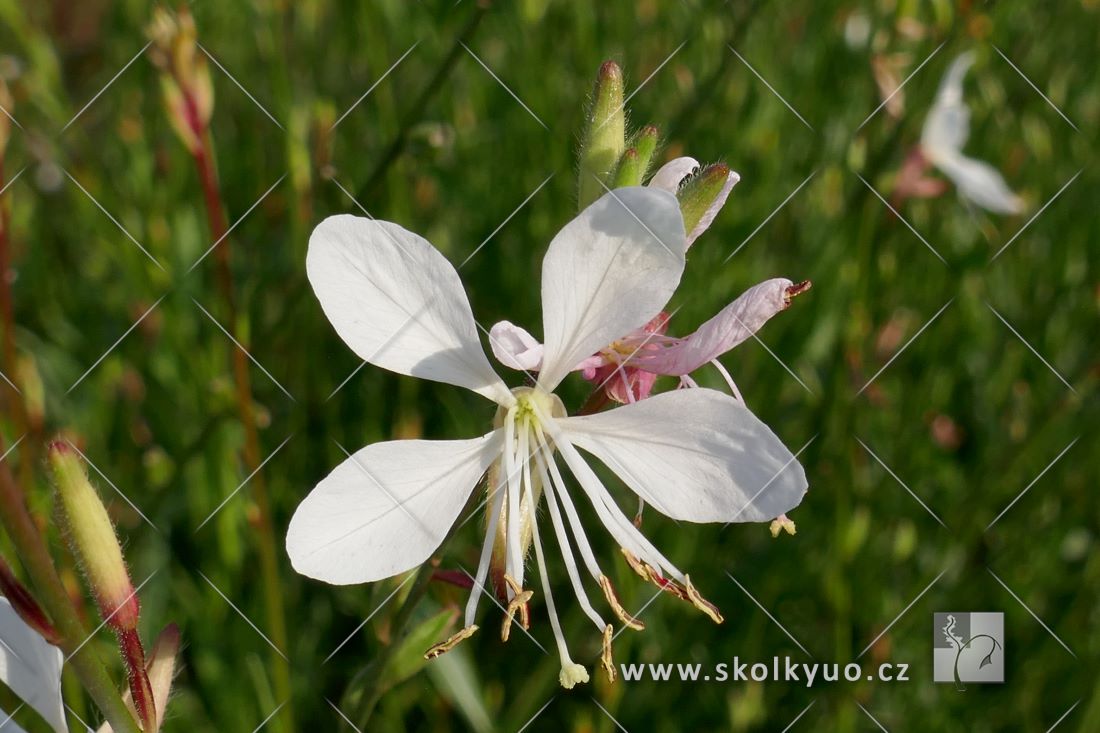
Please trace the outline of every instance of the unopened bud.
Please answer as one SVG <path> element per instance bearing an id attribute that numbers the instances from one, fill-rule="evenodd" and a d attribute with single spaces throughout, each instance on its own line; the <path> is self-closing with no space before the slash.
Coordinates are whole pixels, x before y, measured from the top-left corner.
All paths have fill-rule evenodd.
<path id="1" fill-rule="evenodd" d="M 601 66 L 595 84 L 580 153 L 579 170 L 578 208 L 583 209 L 600 197 L 611 184 L 616 167 L 625 147 L 625 118 L 623 94 L 624 86 L 622 71 L 614 62 L 608 61 Z"/>
<path id="2" fill-rule="evenodd" d="M 721 209 L 734 185 L 740 180 L 740 176 L 725 164 L 717 163 L 707 166 L 683 183 L 679 190 L 678 195 L 687 235 L 688 246 L 708 228 Z"/>
<path id="3" fill-rule="evenodd" d="M 161 71 L 162 97 L 170 123 L 177 134 L 192 153 L 197 152 L 212 115 L 214 99 L 212 83 L 206 58 L 198 46 L 194 21 L 188 9 L 182 6 L 175 15 L 163 7 L 158 7 L 147 29 L 147 35 L 151 41 L 149 54 L 152 61 Z"/>
<path id="4" fill-rule="evenodd" d="M 42 427 L 45 411 L 45 388 L 33 357 L 26 355 L 20 355 L 17 359 L 15 367 L 16 381 L 20 388 L 27 418 L 31 429 L 37 431 Z"/>
<path id="5" fill-rule="evenodd" d="M 154 711 L 153 727 L 142 729 L 156 731 L 162 726 L 175 672 L 175 664 L 180 644 L 180 633 L 177 625 L 171 623 L 159 635 L 145 664 L 146 677 L 152 696 Z M 135 704 L 130 686 L 123 692 L 123 699 L 134 714 L 145 720 Z M 104 723 L 96 733 L 112 733 L 112 729 L 108 723 Z"/>
<path id="6" fill-rule="evenodd" d="M 117 632 L 136 630 L 139 613 L 139 603 L 128 573 L 119 543 L 107 512 L 98 494 L 89 481 L 80 456 L 70 444 L 59 440 L 49 444 L 48 459 L 53 473 L 58 518 L 71 549 L 81 565 L 102 617 Z"/>
<path id="7" fill-rule="evenodd" d="M 48 642 L 56 646 L 60 643 L 60 636 L 50 622 L 45 613 L 26 587 L 15 577 L 10 567 L 4 558 L 0 555 L 0 593 L 8 600 L 12 607 L 24 622 L 42 636 Z"/>

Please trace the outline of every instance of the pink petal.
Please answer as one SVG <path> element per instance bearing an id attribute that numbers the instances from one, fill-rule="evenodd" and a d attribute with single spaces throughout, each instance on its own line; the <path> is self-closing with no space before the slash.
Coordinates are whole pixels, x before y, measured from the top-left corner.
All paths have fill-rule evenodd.
<path id="1" fill-rule="evenodd" d="M 489 332 L 490 345 L 494 355 L 500 363 L 513 369 L 528 371 L 538 370 L 541 366 L 543 351 L 543 346 L 526 330 L 507 321 L 502 321 L 493 325 Z"/>
<path id="2" fill-rule="evenodd" d="M 775 278 L 754 286 L 705 323 L 693 334 L 680 340 L 677 344 L 658 351 L 641 353 L 633 360 L 635 366 L 654 373 L 678 376 L 688 374 L 740 344 L 762 327 L 767 320 L 789 306 L 791 298 L 809 289 L 810 281 L 795 284 L 784 278 Z"/>

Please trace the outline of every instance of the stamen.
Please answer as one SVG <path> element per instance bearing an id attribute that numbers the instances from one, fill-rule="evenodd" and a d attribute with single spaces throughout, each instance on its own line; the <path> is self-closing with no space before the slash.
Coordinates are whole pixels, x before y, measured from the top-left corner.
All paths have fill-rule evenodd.
<path id="1" fill-rule="evenodd" d="M 639 631 L 643 631 L 645 627 L 644 623 L 628 613 L 622 605 L 617 596 L 611 583 L 610 579 L 605 576 L 601 576 L 599 580 L 600 585 L 610 606 L 626 627 Z"/>
<path id="2" fill-rule="evenodd" d="M 643 580 L 649 582 L 650 576 L 647 570 L 647 566 L 631 552 L 625 548 L 620 548 L 628 564 Z"/>
<path id="3" fill-rule="evenodd" d="M 505 574 L 504 579 L 514 595 L 505 612 L 505 617 L 502 624 L 501 635 L 502 641 L 508 642 L 512 623 L 517 610 L 520 615 L 520 624 L 525 629 L 529 629 L 530 625 L 528 603 L 533 596 L 533 591 L 524 589 L 510 576 Z"/>
<path id="4" fill-rule="evenodd" d="M 487 578 L 499 517 L 502 509 L 505 496 L 502 483 L 497 486 L 489 489 L 489 516 L 486 534 L 472 591 L 465 610 L 465 623 L 467 627 L 474 625 L 478 603 L 481 595 L 485 590 L 485 582 Z"/>
<path id="5" fill-rule="evenodd" d="M 431 660 L 451 650 L 461 642 L 470 637 L 480 628 L 476 624 L 465 627 L 450 637 L 445 641 L 431 646 L 424 654 L 425 660 Z"/>
<path id="6" fill-rule="evenodd" d="M 535 428 L 540 447 L 539 456 L 540 466 L 544 458 L 553 480 L 553 487 L 560 499 L 582 558 L 593 579 L 598 581 L 603 574 L 596 560 L 573 502 L 554 458 L 553 450 L 541 427 L 536 424 Z"/>
<path id="7" fill-rule="evenodd" d="M 693 605 L 709 617 L 715 624 L 720 624 L 725 620 L 716 606 L 702 597 L 692 583 L 689 576 L 685 576 L 685 580 L 686 590 L 688 598 Z"/>
<path id="8" fill-rule="evenodd" d="M 506 568 L 505 573 L 516 578 L 522 586 L 524 557 L 521 550 L 520 533 L 521 522 L 520 505 L 521 481 L 515 460 L 516 441 L 515 420 L 517 408 L 511 408 L 505 417 L 504 458 L 507 486 L 506 536 L 507 536 Z"/>
<path id="9" fill-rule="evenodd" d="M 613 663 L 611 642 L 613 637 L 613 627 L 609 624 L 604 628 L 601 658 L 601 663 L 607 675 L 609 682 L 614 682 L 616 678 L 616 670 Z"/>

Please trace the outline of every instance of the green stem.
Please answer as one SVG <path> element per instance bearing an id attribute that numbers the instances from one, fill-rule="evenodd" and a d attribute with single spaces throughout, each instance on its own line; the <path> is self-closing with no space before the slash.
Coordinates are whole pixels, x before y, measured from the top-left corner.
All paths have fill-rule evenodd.
<path id="1" fill-rule="evenodd" d="M 0 518 L 13 543 L 38 594 L 38 599 L 45 608 L 61 638 L 59 645 L 86 690 L 96 703 L 116 733 L 140 733 L 140 728 L 125 704 L 117 687 L 91 644 L 85 644 L 88 636 L 58 575 L 47 547 L 26 506 L 23 494 L 6 464 L 0 463 Z"/>

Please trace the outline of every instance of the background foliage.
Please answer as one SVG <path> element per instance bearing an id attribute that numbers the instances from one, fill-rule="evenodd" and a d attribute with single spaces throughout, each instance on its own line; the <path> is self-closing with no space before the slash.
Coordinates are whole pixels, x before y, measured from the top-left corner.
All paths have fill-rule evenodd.
<path id="1" fill-rule="evenodd" d="M 772 540 L 764 526 L 684 526 L 648 512 L 644 529 L 727 615 L 718 628 L 687 606 L 661 597 L 645 610 L 646 632 L 618 637 L 617 660 L 702 662 L 806 656 L 754 602 L 754 597 L 819 661 L 849 662 L 909 606 L 864 658 L 911 663 L 910 682 L 829 685 L 595 682 L 569 693 L 556 686 L 558 663 L 520 634 L 506 646 L 487 632 L 417 672 L 418 646 L 398 650 L 370 730 L 518 730 L 550 701 L 528 730 L 615 731 L 614 718 L 627 730 L 780 730 L 813 703 L 793 729 L 875 730 L 860 704 L 889 730 L 1045 730 L 1079 700 L 1059 730 L 1095 730 L 1100 724 L 1097 520 L 1097 134 L 1100 94 L 1094 71 L 1100 32 L 1096 2 L 715 2 L 559 3 L 531 0 L 484 9 L 471 2 L 282 2 L 194 3 L 200 42 L 217 59 L 213 129 L 229 221 L 244 217 L 228 240 L 250 353 L 271 373 L 252 370 L 276 528 L 284 527 L 299 499 L 350 449 L 392 436 L 460 437 L 483 433 L 492 409 L 473 394 L 364 368 L 328 399 L 359 364 L 326 322 L 303 274 L 308 232 L 324 216 L 358 207 L 425 235 L 457 265 L 488 241 L 460 270 L 479 320 L 539 324 L 538 275 L 545 244 L 575 210 L 574 152 L 586 96 L 599 62 L 615 58 L 627 72 L 632 124 L 661 126 L 664 152 L 727 162 L 744 177 L 716 224 L 692 249 L 675 319 L 685 333 L 750 285 L 771 276 L 813 279 L 815 289 L 725 360 L 751 407 L 803 458 L 812 490 L 795 514 L 799 534 Z M 139 0 L 36 3 L 0 0 L 0 63 L 15 96 L 16 129 L 4 164 L 13 223 L 16 342 L 44 382 L 45 421 L 8 460 L 22 463 L 45 523 L 48 492 L 34 446 L 65 430 L 149 523 L 100 480 L 120 528 L 140 593 L 148 636 L 170 619 L 181 624 L 186 645 L 167 730 L 253 730 L 282 703 L 271 681 L 272 649 L 227 602 L 267 629 L 257 568 L 255 516 L 247 482 L 204 527 L 195 528 L 246 479 L 229 367 L 230 341 L 196 304 L 222 315 L 210 260 L 187 270 L 210 245 L 194 168 L 161 111 L 155 68 L 141 55 L 65 129 L 61 129 L 141 50 L 152 6 Z M 386 644 L 402 593 L 376 611 L 399 582 L 337 589 L 300 579 L 280 556 L 294 695 L 267 728 L 337 730 L 370 693 L 363 670 Z M 978 51 L 966 88 L 973 115 L 969 153 L 993 163 L 1029 203 L 1023 217 L 994 217 L 970 209 L 953 194 L 898 207 L 945 264 L 856 177 L 885 193 L 918 134 L 942 72 L 957 52 Z M 1007 684 L 959 691 L 931 683 L 931 612 L 1002 609 L 1006 615 Z M 431 637 L 465 595 L 435 583 L 408 626 Z M 441 567 L 474 566 L 481 528 L 471 521 L 445 546 Z M 590 666 L 599 644 L 574 604 L 565 603 L 567 633 Z M 943 44 L 887 107 L 859 126 L 884 99 L 872 67 L 894 67 L 893 88 Z M 652 595 L 615 560 L 626 606 L 639 609 Z M 551 634 L 538 604 L 532 634 L 549 649 Z M 999 49 L 1050 97 L 1050 105 L 994 49 Z M 473 57 L 474 53 L 531 109 L 528 113 Z M 165 266 L 159 270 L 119 228 L 124 228 Z M 74 390 L 69 387 L 122 336 L 121 341 Z M 943 527 L 895 480 L 900 479 L 943 520 Z M 86 719 L 95 714 L 71 691 L 72 710 Z M 987 531 L 985 527 L 1039 475 L 1033 486 Z M 585 395 L 579 381 L 566 390 L 573 408 Z M 602 537 L 596 545 L 611 566 L 615 548 Z M 483 611 L 483 628 L 495 630 L 497 610 Z M 549 175 L 545 187 L 501 225 Z M 1081 175 L 1030 222 L 1078 171 Z M 950 300 L 940 317 L 902 348 Z"/>

